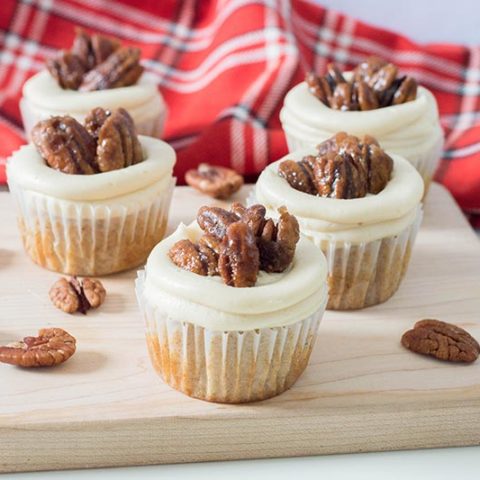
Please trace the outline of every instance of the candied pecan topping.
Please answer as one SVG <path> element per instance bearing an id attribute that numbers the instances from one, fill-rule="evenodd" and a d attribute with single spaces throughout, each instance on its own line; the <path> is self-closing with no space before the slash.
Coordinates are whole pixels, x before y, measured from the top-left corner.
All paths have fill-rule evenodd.
<path id="1" fill-rule="evenodd" d="M 61 328 L 46 328 L 40 330 L 37 337 L 25 337 L 23 341 L 17 342 L 4 346 L 0 346 L 0 362 L 27 368 L 42 367 L 50 367 L 58 365 L 66 361 L 75 353 L 76 347 L 76 339 Z"/>
<path id="2" fill-rule="evenodd" d="M 280 163 L 278 172 L 292 187 L 305 193 L 326 197 L 347 199 L 364 197 L 368 193 L 376 194 L 384 189 L 391 177 L 393 169 L 393 161 L 390 156 L 383 151 L 373 137 L 367 135 L 361 140 L 355 136 L 340 132 L 317 146 L 318 156 L 308 155 L 298 162 L 287 160 Z"/>
<path id="3" fill-rule="evenodd" d="M 218 238 L 223 238 L 229 225 L 238 221 L 239 217 L 234 212 L 230 212 L 219 207 L 213 207 L 205 206 L 200 208 L 197 214 L 197 222 L 201 229 L 210 234 Z"/>
<path id="4" fill-rule="evenodd" d="M 104 172 L 126 167 L 141 162 L 143 158 L 142 148 L 136 134 L 134 123 L 131 117 L 126 110 L 120 108 L 108 116 L 98 131 L 97 154 L 97 161 L 100 172 Z"/>
<path id="5" fill-rule="evenodd" d="M 413 352 L 432 356 L 438 359 L 454 362 L 464 362 L 469 363 L 475 361 L 478 357 L 480 353 L 480 346 L 476 340 L 465 330 L 455 325 L 438 320 L 428 319 L 419 321 L 415 324 L 414 328 L 404 333 L 401 340 L 402 345 Z"/>
<path id="6" fill-rule="evenodd" d="M 342 154 L 338 154 L 332 153 L 319 157 L 314 170 L 314 183 L 320 196 L 341 199 L 347 199 L 364 197 L 367 192 L 367 183 L 365 170 L 347 153 Z"/>
<path id="7" fill-rule="evenodd" d="M 101 128 L 107 119 L 111 114 L 111 112 L 100 107 L 97 107 L 87 114 L 84 121 L 85 127 L 91 136 L 97 141 L 100 128 Z"/>
<path id="8" fill-rule="evenodd" d="M 136 83 L 143 72 L 143 67 L 139 64 L 140 56 L 140 49 L 131 47 L 122 47 L 113 52 L 105 61 L 86 73 L 78 90 L 85 91 L 91 91 L 130 86 Z"/>
<path id="9" fill-rule="evenodd" d="M 85 120 L 86 128 L 69 116 L 55 117 L 39 122 L 32 130 L 32 139 L 37 149 L 50 167 L 69 174 L 90 174 L 109 171 L 130 166 L 143 161 L 143 154 L 141 145 L 138 139 L 133 121 L 127 111 L 121 108 L 112 113 L 101 108 L 96 108 L 89 113 Z"/>
<path id="10" fill-rule="evenodd" d="M 169 251 L 169 256 L 173 263 L 181 268 L 202 275 L 220 275 L 226 284 L 237 287 L 254 286 L 259 269 L 269 272 L 281 272 L 288 268 L 293 260 L 297 243 L 299 239 L 299 228 L 297 220 L 283 208 L 279 211 L 280 217 L 277 225 L 272 219 L 265 218 L 266 210 L 263 205 L 253 205 L 248 208 L 237 202 L 232 204 L 230 211 L 217 207 L 202 207 L 197 214 L 197 222 L 205 233 L 200 237 L 197 243 L 187 240 L 176 242 Z"/>
<path id="11" fill-rule="evenodd" d="M 35 125 L 31 132 L 33 142 L 40 153 L 50 167 L 68 174 L 94 174 L 97 170 L 95 160 L 95 142 L 86 129 L 72 117 L 66 116 L 61 117 L 57 116 L 41 121 Z"/>
<path id="12" fill-rule="evenodd" d="M 186 172 L 185 179 L 187 184 L 205 194 L 218 199 L 227 199 L 241 188 L 244 183 L 243 177 L 234 170 L 229 168 L 217 166 L 212 166 L 204 163 L 199 165 L 197 169 L 191 169 Z"/>
<path id="13" fill-rule="evenodd" d="M 47 61 L 47 68 L 62 88 L 79 89 L 86 91 L 105 89 L 133 85 L 143 72 L 143 67 L 139 65 L 140 52 L 137 48 L 121 47 L 119 41 L 110 37 L 98 34 L 90 35 L 82 29 L 77 28 L 74 42 L 70 51 L 63 51 L 54 59 Z"/>
<path id="14" fill-rule="evenodd" d="M 294 216 L 289 214 L 285 209 L 281 209 L 277 227 L 270 219 L 265 226 L 258 241 L 258 246 L 260 254 L 260 268 L 267 272 L 282 272 L 286 270 L 293 260 L 296 248 L 296 245 L 299 240 L 299 225 L 297 220 Z"/>
<path id="15" fill-rule="evenodd" d="M 99 280 L 88 278 L 79 279 L 76 277 L 61 278 L 50 288 L 49 296 L 54 306 L 62 310 L 67 313 L 72 313 L 79 312 L 86 314 L 89 309 L 97 308 L 105 301 L 106 291 L 102 284 Z"/>
<path id="16" fill-rule="evenodd" d="M 223 240 L 218 262 L 218 269 L 221 276 L 226 284 L 236 287 L 250 287 L 255 285 L 260 265 L 259 252 L 257 245 L 255 236 L 249 226 L 245 223 L 238 221 L 228 226 L 225 236 Z"/>
<path id="17" fill-rule="evenodd" d="M 409 77 L 398 78 L 398 68 L 394 65 L 376 57 L 370 57 L 355 68 L 351 79 L 347 81 L 338 67 L 332 64 L 327 65 L 327 73 L 323 76 L 318 76 L 309 71 L 305 78 L 309 91 L 323 103 L 333 109 L 345 111 L 353 111 L 357 110 L 366 111 L 407 102 L 415 99 L 417 92 L 417 83 L 413 78 Z"/>
<path id="18" fill-rule="evenodd" d="M 46 65 L 49 72 L 63 89 L 70 89 L 74 90 L 78 89 L 83 79 L 83 77 L 86 71 L 85 65 L 80 57 L 72 53 L 66 52 L 55 58 L 47 60 Z"/>

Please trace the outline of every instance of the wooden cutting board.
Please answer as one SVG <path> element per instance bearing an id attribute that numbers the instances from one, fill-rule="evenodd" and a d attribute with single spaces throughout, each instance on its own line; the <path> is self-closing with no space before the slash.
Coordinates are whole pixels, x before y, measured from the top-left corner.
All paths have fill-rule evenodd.
<path id="1" fill-rule="evenodd" d="M 150 365 L 143 335 L 143 324 L 135 302 L 133 286 L 135 271 L 104 278 L 109 297 L 99 311 L 71 317 L 53 308 L 46 294 L 58 275 L 35 266 L 23 253 L 16 229 L 12 200 L 7 192 L 0 193 L 0 216 L 2 223 L 0 250 L 0 345 L 36 333 L 41 326 L 63 327 L 77 338 L 79 348 L 73 359 L 53 370 L 24 370 L 0 364 L 0 472 L 274 457 L 480 444 L 480 361 L 469 366 L 444 363 L 405 351 L 399 343 L 401 334 L 420 318 L 438 318 L 464 326 L 480 340 L 480 243 L 448 193 L 438 185 L 433 185 L 426 205 L 426 213 L 406 279 L 397 294 L 386 304 L 356 312 L 326 312 L 309 367 L 293 389 L 276 398 L 256 404 L 233 406 L 211 404 L 186 397 L 163 384 Z M 169 229 L 181 221 L 190 221 L 205 198 L 187 188 L 176 188 Z"/>

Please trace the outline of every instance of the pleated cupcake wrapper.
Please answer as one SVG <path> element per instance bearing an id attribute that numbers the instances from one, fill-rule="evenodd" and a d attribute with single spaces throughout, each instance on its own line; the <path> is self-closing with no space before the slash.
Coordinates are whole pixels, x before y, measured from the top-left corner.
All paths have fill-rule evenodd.
<path id="1" fill-rule="evenodd" d="M 305 369 L 315 342 L 320 321 L 325 309 L 325 304 L 311 315 L 288 326 L 241 331 L 215 331 L 192 323 L 187 319 L 180 321 L 171 319 L 168 313 L 153 305 L 143 295 L 145 272 L 140 270 L 136 283 L 136 292 L 139 305 L 145 320 L 147 344 L 152 364 L 157 372 L 168 385 L 192 397 L 214 402 L 227 403 L 242 403 L 263 400 L 279 394 L 291 387 Z"/>
<path id="2" fill-rule="evenodd" d="M 395 235 L 367 242 L 358 243 L 321 240 L 310 235 L 300 226 L 301 233 L 312 240 L 323 252 L 327 259 L 329 275 L 328 281 L 329 287 L 329 297 L 327 309 L 336 310 L 346 310 L 363 308 L 384 302 L 396 292 L 407 269 L 411 253 L 423 216 L 423 209 L 419 206 L 415 220 L 401 232 Z M 250 206 L 258 202 L 253 189 L 247 197 L 246 204 Z"/>
<path id="3" fill-rule="evenodd" d="M 426 194 L 436 168 L 440 159 L 443 146 L 443 139 L 439 139 L 431 148 L 424 152 L 414 156 L 412 155 L 405 157 L 416 169 L 422 177 L 425 183 L 425 194 Z M 289 152 L 314 147 L 326 139 L 327 138 L 319 138 L 314 141 L 311 141 L 297 137 L 288 132 L 287 128 L 283 124 L 283 129 L 287 142 Z M 391 153 L 398 153 L 394 150 L 391 150 Z"/>
<path id="4" fill-rule="evenodd" d="M 327 259 L 329 275 L 328 281 L 329 287 L 329 300 L 326 309 L 339 310 L 358 309 L 382 303 L 389 299 L 398 289 L 406 271 L 409 263 L 411 252 L 423 215 L 422 209 L 419 208 L 415 221 L 398 234 L 369 242 L 356 243 L 319 241 L 311 238 L 323 251 Z"/>
<path id="5" fill-rule="evenodd" d="M 142 135 L 160 138 L 163 132 L 167 113 L 166 107 L 156 114 L 140 120 L 133 117 L 135 123 L 137 134 Z M 52 113 L 47 113 L 43 114 L 34 110 L 26 99 L 22 98 L 19 103 L 23 126 L 29 140 L 31 137 L 31 131 L 36 124 L 40 121 L 50 117 Z M 78 121 L 83 122 L 83 116 L 73 115 Z M 66 112 L 59 112 L 58 115 L 72 115 L 71 112 L 64 111 Z"/>
<path id="6" fill-rule="evenodd" d="M 18 222 L 25 249 L 32 259 L 42 267 L 62 273 L 73 275 L 103 275 L 137 267 L 145 261 L 152 248 L 163 238 L 167 225 L 169 208 L 176 179 L 172 179 L 162 192 L 153 191 L 142 199 L 126 201 L 122 204 L 122 199 L 114 199 L 110 205 L 98 205 L 64 200 L 24 190 L 11 182 L 9 186 L 18 206 Z"/>

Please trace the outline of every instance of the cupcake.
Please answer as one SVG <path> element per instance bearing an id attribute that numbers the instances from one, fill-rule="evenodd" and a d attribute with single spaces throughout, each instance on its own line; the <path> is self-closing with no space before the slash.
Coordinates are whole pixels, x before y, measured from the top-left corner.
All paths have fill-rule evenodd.
<path id="1" fill-rule="evenodd" d="M 323 252 L 327 258 L 328 270 L 329 299 L 327 308 L 337 310 L 359 309 L 384 302 L 397 290 L 408 265 L 411 251 L 422 216 L 421 201 L 424 189 L 422 178 L 409 162 L 398 155 L 385 153 L 372 137 L 358 138 L 342 132 L 316 147 L 294 152 L 267 167 L 261 174 L 257 182 L 255 192 L 256 200 L 265 205 L 268 213 L 274 217 L 279 205 L 285 205 L 298 220 L 301 232 L 312 240 Z"/>
<path id="2" fill-rule="evenodd" d="M 92 276 L 108 274 L 135 267 L 143 263 L 152 249 L 163 237 L 167 223 L 169 206 L 174 184 L 171 172 L 176 159 L 174 149 L 160 140 L 136 134 L 132 118 L 123 108 L 112 112 L 97 108 L 87 116 L 85 126 L 70 116 L 55 117 L 39 122 L 32 131 L 33 143 L 22 147 L 7 160 L 7 181 L 18 207 L 18 222 L 25 250 L 34 261 L 45 268 L 66 274 Z"/>
<path id="3" fill-rule="evenodd" d="M 247 208 L 234 203 L 230 211 L 215 207 L 203 207 L 198 211 L 197 222 L 188 226 L 180 225 L 174 233 L 155 247 L 149 257 L 144 271 L 139 272 L 136 284 L 137 298 L 145 319 L 147 344 L 153 366 L 168 385 L 192 397 L 214 402 L 239 403 L 263 400 L 279 394 L 291 387 L 306 367 L 315 341 L 317 330 L 326 302 L 326 261 L 320 250 L 306 238 L 299 238 L 297 220 L 282 207 L 278 213 L 278 222 L 265 218 L 265 207 L 258 205 Z"/>
<path id="4" fill-rule="evenodd" d="M 101 35 L 89 35 L 81 29 L 77 29 L 75 41 L 70 51 L 63 51 L 56 57 L 47 61 L 46 68 L 25 82 L 20 107 L 25 131 L 29 134 L 36 123 L 52 116 L 70 115 L 81 123 L 91 110 L 99 106 L 109 110 L 124 108 L 132 116 L 139 134 L 156 137 L 161 136 L 166 115 L 166 105 L 155 83 L 147 78 L 140 63 L 140 49 L 130 47 L 122 47 L 117 40 Z"/>
<path id="5" fill-rule="evenodd" d="M 427 188 L 440 158 L 443 145 L 443 133 L 440 125 L 437 103 L 431 92 L 418 84 L 411 76 L 398 77 L 398 68 L 377 58 L 373 57 L 359 65 L 351 72 L 341 72 L 335 65 L 329 64 L 326 76 L 307 74 L 306 81 L 297 85 L 287 93 L 280 116 L 290 152 L 314 146 L 342 130 L 358 136 L 369 134 L 375 137 L 383 148 L 389 152 L 406 158 L 418 171 L 424 180 Z"/>

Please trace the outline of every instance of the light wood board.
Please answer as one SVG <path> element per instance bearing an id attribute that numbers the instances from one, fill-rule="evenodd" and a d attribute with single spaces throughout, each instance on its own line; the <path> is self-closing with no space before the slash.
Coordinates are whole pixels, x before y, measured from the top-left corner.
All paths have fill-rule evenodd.
<path id="1" fill-rule="evenodd" d="M 109 295 L 101 309 L 85 316 L 69 316 L 53 308 L 46 294 L 58 275 L 35 266 L 23 253 L 16 227 L 12 202 L 8 192 L 0 192 L 0 345 L 36 333 L 40 327 L 56 326 L 65 328 L 78 339 L 78 351 L 66 364 L 51 370 L 23 370 L 0 363 L 0 471 L 18 471 L 274 457 L 480 444 L 480 361 L 469 366 L 444 363 L 403 350 L 399 342 L 402 333 L 420 318 L 437 318 L 459 324 L 480 339 L 480 243 L 448 193 L 434 183 L 427 202 L 425 219 L 416 244 L 409 272 L 397 294 L 385 304 L 356 312 L 327 312 L 320 327 L 319 337 L 308 369 L 292 389 L 276 398 L 255 404 L 236 406 L 211 404 L 189 398 L 163 384 L 150 365 L 143 334 L 143 323 L 136 306 L 133 288 L 134 271 L 103 279 Z M 170 229 L 181 220 L 189 222 L 206 198 L 186 188 L 175 189 Z"/>

